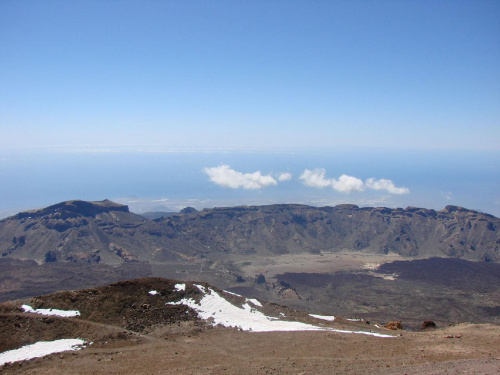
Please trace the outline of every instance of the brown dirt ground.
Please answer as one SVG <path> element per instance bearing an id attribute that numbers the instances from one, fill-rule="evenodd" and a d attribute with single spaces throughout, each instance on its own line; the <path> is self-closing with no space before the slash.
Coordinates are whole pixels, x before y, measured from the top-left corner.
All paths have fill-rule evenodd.
<path id="1" fill-rule="evenodd" d="M 258 333 L 242 332 L 235 329 L 215 328 L 202 331 L 181 334 L 171 331 L 158 331 L 140 339 L 96 343 L 82 351 L 56 354 L 35 360 L 4 366 L 2 373 L 9 374 L 223 374 L 407 374 L 500 374 L 500 326 L 488 325 L 474 325 L 465 323 L 425 332 L 415 332 L 397 331 L 398 336 L 394 338 L 381 338 L 359 335 L 324 332 L 302 332 Z"/>
<path id="2" fill-rule="evenodd" d="M 484 325 L 463 323 L 424 332 L 392 331 L 381 329 L 365 322 L 352 322 L 341 318 L 321 324 L 338 329 L 375 331 L 393 334 L 395 338 L 382 338 L 363 335 L 328 332 L 285 332 L 255 333 L 211 326 L 198 319 L 192 311 L 186 315 L 186 307 L 164 305 L 168 302 L 186 297 L 198 299 L 200 291 L 190 283 L 186 283 L 186 290 L 175 291 L 175 280 L 149 278 L 122 282 L 103 287 L 35 297 L 28 301 L 33 307 L 76 308 L 82 312 L 80 318 L 61 318 L 22 313 L 19 308 L 21 301 L 0 304 L 0 352 L 38 341 L 79 337 L 95 343 L 83 350 L 56 354 L 28 361 L 8 364 L 0 368 L 1 374 L 261 374 L 459 374 L 500 374 L 500 326 L 491 324 Z M 288 319 L 320 324 L 304 312 L 265 302 L 262 311 L 267 315 L 277 316 L 280 312 L 285 313 Z M 241 297 L 226 295 L 232 302 L 240 305 L 246 300 Z M 153 297 L 147 293 L 154 288 L 160 293 Z"/>

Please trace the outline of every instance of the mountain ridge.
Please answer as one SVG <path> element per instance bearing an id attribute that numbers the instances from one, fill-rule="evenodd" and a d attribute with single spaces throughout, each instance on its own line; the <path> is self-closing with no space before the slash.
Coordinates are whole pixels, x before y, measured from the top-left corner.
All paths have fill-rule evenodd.
<path id="1" fill-rule="evenodd" d="M 263 206 L 244 206 L 215 208 L 176 214 L 151 221 L 129 211 L 127 206 L 106 200 L 96 202 L 76 201 L 62 202 L 43 209 L 26 211 L 0 221 L 0 254 L 4 257 L 35 260 L 40 263 L 58 261 L 116 264 L 123 262 L 172 260 L 193 256 L 208 256 L 215 253 L 255 254 L 268 256 L 291 253 L 309 253 L 318 254 L 322 251 L 352 250 L 382 254 L 395 253 L 410 257 L 429 257 L 434 256 L 455 257 L 478 261 L 500 261 L 500 218 L 457 206 L 447 206 L 442 210 L 411 207 L 406 208 L 362 207 L 346 204 L 330 207 L 317 207 L 295 204 L 279 204 Z"/>

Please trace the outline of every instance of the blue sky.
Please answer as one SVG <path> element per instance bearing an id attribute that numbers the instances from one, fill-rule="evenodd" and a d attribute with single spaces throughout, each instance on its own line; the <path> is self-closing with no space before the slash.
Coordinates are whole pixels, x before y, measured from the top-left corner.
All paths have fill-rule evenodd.
<path id="1" fill-rule="evenodd" d="M 500 215 L 500 1 L 159 1 L 56 1 L 24 1 L 0 0 L 0 203 L 0 217 L 17 210 L 46 205 L 67 199 L 116 199 L 126 203 L 139 200 L 144 207 L 167 201 L 166 209 L 176 209 L 188 203 L 199 208 L 212 205 L 287 202 L 314 204 L 356 203 L 361 205 L 420 206 L 439 209 L 451 203 Z"/>
<path id="2" fill-rule="evenodd" d="M 0 116 L 1 146 L 64 145 L 143 145 L 193 147 L 372 147 L 426 149 L 500 149 L 500 3 L 496 1 L 72 1 L 4 1 L 0 2 Z"/>

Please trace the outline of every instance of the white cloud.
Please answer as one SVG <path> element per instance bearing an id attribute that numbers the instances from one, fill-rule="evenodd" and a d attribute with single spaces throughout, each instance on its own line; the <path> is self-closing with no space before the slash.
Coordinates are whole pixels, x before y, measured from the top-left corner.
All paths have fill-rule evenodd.
<path id="1" fill-rule="evenodd" d="M 453 193 L 451 192 L 441 192 L 446 200 L 450 201 L 453 200 Z"/>
<path id="2" fill-rule="evenodd" d="M 306 186 L 318 188 L 323 188 L 328 186 L 331 184 L 331 180 L 325 178 L 325 173 L 326 173 L 325 169 L 321 168 L 317 168 L 313 170 L 306 169 L 299 178 L 304 181 L 303 182 Z"/>
<path id="3" fill-rule="evenodd" d="M 387 179 L 381 179 L 369 178 L 364 182 L 360 179 L 356 177 L 343 174 L 338 179 L 325 177 L 326 171 L 322 168 L 316 168 L 318 169 L 310 170 L 306 169 L 299 178 L 303 181 L 304 185 L 311 187 L 320 188 L 331 187 L 335 190 L 343 193 L 360 192 L 368 188 L 376 190 L 384 190 L 392 194 L 405 194 L 409 193 L 409 189 L 404 187 L 396 187 L 392 181 Z"/>
<path id="4" fill-rule="evenodd" d="M 359 192 L 364 190 L 364 186 L 363 181 L 355 177 L 342 174 L 338 180 L 332 178 L 331 181 L 332 188 L 340 192 L 344 193 Z"/>
<path id="5" fill-rule="evenodd" d="M 393 182 L 392 180 L 385 179 L 381 179 L 377 180 L 374 178 L 368 178 L 365 183 L 368 188 L 376 190 L 384 190 L 392 194 L 405 194 L 409 193 L 409 189 L 404 187 L 396 187 Z"/>
<path id="6" fill-rule="evenodd" d="M 222 166 L 208 168 L 204 168 L 204 172 L 208 174 L 211 181 L 220 186 L 235 189 L 239 188 L 250 189 L 259 189 L 264 187 L 277 185 L 277 181 L 269 175 L 262 175 L 260 171 L 258 171 L 251 173 L 242 173 L 231 169 L 229 165 L 220 165 Z"/>
<path id="7" fill-rule="evenodd" d="M 282 182 L 284 181 L 288 181 L 292 179 L 292 174 L 290 173 L 281 173 L 278 178 L 278 181 Z"/>
<path id="8" fill-rule="evenodd" d="M 302 182 L 307 186 L 319 188 L 323 188 L 329 186 L 335 190 L 344 193 L 350 193 L 356 191 L 364 191 L 364 186 L 363 181 L 355 177 L 346 175 L 344 174 L 340 176 L 338 180 L 334 178 L 329 179 L 325 177 L 326 170 L 322 168 L 316 168 L 318 169 L 310 170 L 306 169 L 299 178 L 304 181 Z"/>

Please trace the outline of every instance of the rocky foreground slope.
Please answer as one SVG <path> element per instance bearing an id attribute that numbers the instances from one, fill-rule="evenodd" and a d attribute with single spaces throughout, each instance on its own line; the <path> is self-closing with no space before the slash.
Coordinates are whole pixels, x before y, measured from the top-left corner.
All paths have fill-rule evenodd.
<path id="1" fill-rule="evenodd" d="M 168 374 L 217 374 L 240 373 L 265 374 L 299 373 L 306 374 L 356 373 L 391 374 L 472 373 L 482 374 L 495 373 L 500 359 L 499 326 L 459 324 L 434 328 L 430 323 L 422 333 L 386 329 L 375 323 L 328 316 L 310 315 L 299 311 L 222 291 L 203 283 L 193 283 L 153 278 L 119 282 L 103 287 L 63 292 L 0 304 L 0 352 L 1 372 L 7 374 L 126 374 L 130 373 L 141 374 L 161 373 Z M 40 350 L 41 339 L 44 346 L 66 351 L 52 354 Z M 22 362 L 22 354 L 35 359 Z M 261 332 L 251 327 L 266 327 Z"/>
<path id="2" fill-rule="evenodd" d="M 216 253 L 271 255 L 291 253 L 350 250 L 386 254 L 390 252 L 412 257 L 448 256 L 478 261 L 500 261 L 500 218 L 452 205 L 438 211 L 421 208 L 360 208 L 354 205 L 343 205 L 319 208 L 300 205 L 277 205 L 205 209 L 201 211 L 187 210 L 180 214 L 149 221 L 128 211 L 128 207 L 105 200 L 100 202 L 68 201 L 38 210 L 26 211 L 0 221 L 0 253 L 2 257 L 35 260 L 40 263 L 60 261 L 114 264 L 137 261 L 169 261 L 194 256 L 205 256 Z"/>
<path id="3" fill-rule="evenodd" d="M 86 342 L 107 341 L 103 333 L 107 331 L 110 339 L 116 338 L 112 333 L 118 328 L 122 330 L 120 337 L 127 337 L 126 335 L 150 334 L 154 337 L 162 336 L 167 333 L 200 331 L 215 327 L 227 327 L 250 332 L 324 331 L 387 338 L 393 338 L 395 335 L 377 325 L 354 323 L 342 318 L 317 315 L 311 315 L 281 306 L 243 297 L 234 293 L 223 291 L 204 283 L 183 282 L 158 278 L 145 278 L 119 282 L 111 285 L 75 291 L 62 291 L 21 301 L 8 302 L 0 304 L 0 353 L 42 340 L 49 341 L 58 338 L 69 338 L 73 335 L 82 336 Z M 91 328 L 87 333 L 84 328 L 97 326 L 102 327 L 102 333 Z M 347 331 L 346 324 L 352 328 Z M 62 317 L 76 319 L 58 319 Z"/>

